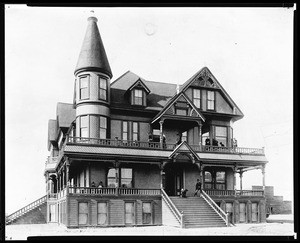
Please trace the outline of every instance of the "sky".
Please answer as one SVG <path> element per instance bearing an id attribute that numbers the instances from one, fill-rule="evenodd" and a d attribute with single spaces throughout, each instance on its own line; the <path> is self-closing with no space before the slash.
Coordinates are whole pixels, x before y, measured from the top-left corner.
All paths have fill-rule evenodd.
<path id="1" fill-rule="evenodd" d="M 113 74 L 112 82 L 129 70 L 147 80 L 170 83 L 182 84 L 203 67 L 207 66 L 244 114 L 244 118 L 233 124 L 234 134 L 239 147 L 257 148 L 264 147 L 266 156 L 269 162 L 266 167 L 266 186 L 274 186 L 275 195 L 281 195 L 286 200 L 293 200 L 293 12 L 293 8 L 165 8 L 71 8 L 29 7 L 22 5 L 5 5 L 5 201 L 6 213 L 10 214 L 24 206 L 45 195 L 46 191 L 44 172 L 46 159 L 49 154 L 47 149 L 48 119 L 56 119 L 56 108 L 57 102 L 73 103 L 74 72 L 87 25 L 87 19 L 91 14 L 91 9 L 98 20 L 98 26 Z M 252 185 L 262 185 L 262 174 L 260 169 L 243 173 L 243 189 L 250 189 Z M 237 185 L 239 190 L 239 179 Z"/>

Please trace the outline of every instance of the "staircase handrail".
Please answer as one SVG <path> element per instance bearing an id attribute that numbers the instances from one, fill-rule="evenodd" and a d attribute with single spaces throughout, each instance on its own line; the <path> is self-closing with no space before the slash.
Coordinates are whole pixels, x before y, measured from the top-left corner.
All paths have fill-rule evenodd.
<path id="1" fill-rule="evenodd" d="M 228 214 L 223 211 L 214 201 L 208 194 L 207 195 L 203 189 L 202 191 L 202 195 L 206 202 L 213 208 L 215 212 L 219 214 L 221 218 L 225 221 L 226 225 L 229 226 L 229 221 Z"/>
<path id="2" fill-rule="evenodd" d="M 43 203 L 47 201 L 47 195 L 44 196 L 27 205 L 22 208 L 11 214 L 6 217 L 6 224 L 10 223 L 11 222 L 17 218 L 21 216 L 30 211 L 39 206 Z"/>
<path id="3" fill-rule="evenodd" d="M 173 213 L 176 218 L 180 224 L 183 229 L 184 225 L 183 214 L 179 212 L 179 211 L 172 201 L 169 197 L 164 190 L 164 189 L 161 188 L 161 192 L 162 198 L 166 203 L 170 209 Z"/>

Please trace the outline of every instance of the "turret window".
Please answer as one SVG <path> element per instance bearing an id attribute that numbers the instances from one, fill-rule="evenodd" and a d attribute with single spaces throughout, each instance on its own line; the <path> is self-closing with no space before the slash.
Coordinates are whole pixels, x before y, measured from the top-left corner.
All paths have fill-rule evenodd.
<path id="1" fill-rule="evenodd" d="M 80 84 L 79 85 L 80 89 L 79 93 L 80 91 L 80 99 L 88 99 L 89 97 L 89 76 L 81 76 L 79 80 Z"/>
<path id="2" fill-rule="evenodd" d="M 88 116 L 81 116 L 80 119 L 80 137 L 85 137 L 87 138 L 89 136 L 88 131 Z"/>
<path id="3" fill-rule="evenodd" d="M 103 100 L 107 100 L 107 80 L 100 77 L 99 78 L 99 99 Z"/>
<path id="4" fill-rule="evenodd" d="M 106 139 L 107 137 L 107 118 L 102 116 L 100 116 L 100 139 Z"/>
<path id="5" fill-rule="evenodd" d="M 215 92 L 213 91 L 207 91 L 207 109 L 210 110 L 215 110 Z"/>
<path id="6" fill-rule="evenodd" d="M 193 89 L 193 101 L 194 105 L 198 108 L 201 108 L 201 101 L 200 90 L 198 89 Z"/>

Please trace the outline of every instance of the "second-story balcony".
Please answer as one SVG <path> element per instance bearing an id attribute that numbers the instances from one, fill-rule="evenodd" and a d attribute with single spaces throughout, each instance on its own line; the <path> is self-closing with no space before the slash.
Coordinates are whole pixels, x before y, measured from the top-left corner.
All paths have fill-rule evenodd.
<path id="1" fill-rule="evenodd" d="M 66 142 L 68 144 L 74 144 L 87 145 L 105 147 L 116 147 L 131 148 L 140 149 L 159 150 L 163 150 L 172 151 L 176 148 L 177 144 L 172 144 L 164 143 L 162 146 L 160 142 L 136 141 L 125 140 L 113 139 L 100 139 L 94 138 L 72 137 L 67 137 Z M 216 146 L 208 145 L 198 145 L 188 144 L 196 152 L 218 153 L 241 154 L 260 155 L 264 155 L 264 148 L 255 148 L 233 147 Z"/>

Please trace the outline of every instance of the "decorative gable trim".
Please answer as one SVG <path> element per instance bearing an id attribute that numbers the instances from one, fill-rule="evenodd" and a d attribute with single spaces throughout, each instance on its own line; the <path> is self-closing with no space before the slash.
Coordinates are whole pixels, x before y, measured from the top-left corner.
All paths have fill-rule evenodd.
<path id="1" fill-rule="evenodd" d="M 139 89 L 144 89 L 148 95 L 150 92 L 149 88 L 145 85 L 143 81 L 139 78 L 139 79 L 130 86 L 128 90 L 130 91 L 136 88 Z"/>
<path id="2" fill-rule="evenodd" d="M 176 159 L 176 157 L 180 154 L 186 155 L 191 158 L 193 163 L 195 163 L 196 160 L 200 160 L 200 159 L 196 152 L 184 141 L 182 143 L 177 146 L 171 154 L 170 153 L 169 159 Z"/>
<path id="3" fill-rule="evenodd" d="M 173 107 L 176 107 L 176 102 L 183 103 L 188 103 L 188 106 L 192 107 L 190 113 L 187 114 L 187 116 L 192 116 L 199 117 L 203 120 L 201 121 L 205 121 L 205 119 L 203 115 L 201 114 L 197 108 L 184 93 L 180 93 L 176 95 L 170 100 L 170 101 L 158 114 L 153 120 L 152 123 L 153 123 L 158 120 L 158 119 L 164 115 L 175 115 L 176 108 Z"/>

